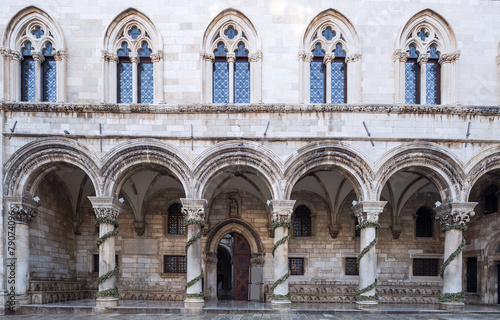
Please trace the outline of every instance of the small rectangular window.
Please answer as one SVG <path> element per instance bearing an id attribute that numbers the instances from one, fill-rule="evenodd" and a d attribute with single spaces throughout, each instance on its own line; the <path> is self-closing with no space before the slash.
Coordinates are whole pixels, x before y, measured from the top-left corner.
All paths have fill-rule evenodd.
<path id="1" fill-rule="evenodd" d="M 164 255 L 164 261 L 163 272 L 166 273 L 186 273 L 187 271 L 187 260 L 185 256 Z"/>
<path id="2" fill-rule="evenodd" d="M 95 273 L 99 273 L 99 254 L 94 254 L 93 257 L 93 263 L 92 272 Z M 119 262 L 118 255 L 115 255 L 115 265 L 118 266 L 119 266 Z"/>
<path id="3" fill-rule="evenodd" d="M 289 264 L 290 274 L 293 275 L 304 275 L 304 258 L 289 258 L 288 260 Z"/>
<path id="4" fill-rule="evenodd" d="M 359 275 L 359 270 L 356 262 L 357 258 L 350 257 L 346 257 L 345 262 L 345 275 Z"/>
<path id="5" fill-rule="evenodd" d="M 414 258 L 416 259 L 413 259 L 413 276 L 438 276 L 439 263 L 438 259 Z"/>

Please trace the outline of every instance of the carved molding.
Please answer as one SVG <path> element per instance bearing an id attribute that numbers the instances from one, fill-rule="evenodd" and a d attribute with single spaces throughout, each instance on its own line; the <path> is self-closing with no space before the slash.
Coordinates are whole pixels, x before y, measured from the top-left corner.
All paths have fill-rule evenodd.
<path id="1" fill-rule="evenodd" d="M 262 60 L 263 54 L 260 50 L 255 53 L 250 54 L 248 58 L 249 60 L 249 62 L 257 62 L 261 60 Z"/>
<path id="2" fill-rule="evenodd" d="M 211 264 L 217 264 L 218 261 L 217 254 L 216 252 L 206 252 L 205 255 L 204 261 L 206 265 Z"/>
<path id="3" fill-rule="evenodd" d="M 163 52 L 162 50 L 158 50 L 157 52 L 151 54 L 150 56 L 151 60 L 154 64 L 155 63 L 161 62 L 159 61 L 163 59 Z"/>
<path id="4" fill-rule="evenodd" d="M 470 221 L 470 217 L 475 215 L 474 209 L 478 202 L 452 202 L 443 204 L 435 210 L 437 213 L 435 218 L 440 221 L 441 226 L 458 225 L 464 225 Z"/>
<path id="5" fill-rule="evenodd" d="M 200 51 L 200 58 L 205 61 L 213 62 L 215 58 L 214 54 L 213 53 L 209 53 L 202 51 Z"/>
<path id="6" fill-rule="evenodd" d="M 439 59 L 439 63 L 442 64 L 450 63 L 454 62 L 458 60 L 461 54 L 461 51 L 457 50 L 457 51 L 447 54 L 442 54 Z"/>
<path id="7" fill-rule="evenodd" d="M 118 218 L 122 204 L 114 198 L 110 197 L 88 197 L 92 204 L 95 213 L 97 218 L 106 218 L 115 220 Z"/>
<path id="8" fill-rule="evenodd" d="M 422 54 L 418 57 L 417 62 L 421 64 L 421 65 L 426 64 L 427 64 L 428 61 L 430 57 L 430 54 L 428 53 L 424 53 Z"/>
<path id="9" fill-rule="evenodd" d="M 143 235 L 145 231 L 146 223 L 141 221 L 135 221 L 134 224 L 134 229 L 137 234 L 137 235 L 141 236 Z"/>
<path id="10" fill-rule="evenodd" d="M 323 63 L 325 64 L 333 62 L 334 58 L 335 60 L 335 55 L 332 53 L 328 53 L 327 55 L 326 53 L 323 59 Z"/>
<path id="11" fill-rule="evenodd" d="M 332 239 L 336 239 L 342 228 L 342 226 L 340 225 L 328 225 L 329 231 L 329 233 Z"/>
<path id="12" fill-rule="evenodd" d="M 234 63 L 236 58 L 235 54 L 233 53 L 227 53 L 226 58 L 228 63 Z"/>
<path id="13" fill-rule="evenodd" d="M 138 64 L 139 62 L 139 58 L 138 53 L 134 52 L 130 52 L 132 53 L 129 53 L 129 57 L 131 62 L 135 64 Z"/>
<path id="14" fill-rule="evenodd" d="M 45 59 L 41 52 L 33 51 L 32 50 L 31 54 L 34 60 L 38 62 L 42 63 Z"/>
<path id="15" fill-rule="evenodd" d="M 252 253 L 251 256 L 251 266 L 254 267 L 263 267 L 265 263 L 265 253 L 263 252 L 259 252 L 257 253 Z"/>
<path id="16" fill-rule="evenodd" d="M 190 220 L 203 221 L 205 220 L 205 210 L 208 202 L 204 199 L 193 199 L 181 198 L 182 208 L 182 212 L 184 215 L 186 220 Z"/>
<path id="17" fill-rule="evenodd" d="M 54 50 L 52 53 L 56 61 L 61 61 L 66 60 L 68 59 L 68 55 L 66 50 L 60 49 L 62 50 Z"/>
<path id="18" fill-rule="evenodd" d="M 293 208 L 296 200 L 272 200 L 267 202 L 270 209 L 271 215 L 271 222 L 276 223 L 282 222 L 289 223 L 291 222 L 291 216 L 293 212 Z"/>
<path id="19" fill-rule="evenodd" d="M 209 232 L 207 236 L 206 246 L 207 252 L 212 245 L 214 238 L 218 231 L 227 226 L 232 224 L 240 226 L 248 231 L 252 236 L 256 244 L 258 253 L 264 251 L 262 242 L 258 233 L 253 229 L 251 225 L 244 221 L 236 218 L 230 218 L 225 220 L 217 225 L 211 230 Z"/>
<path id="20" fill-rule="evenodd" d="M 346 63 L 349 63 L 359 61 L 361 58 L 361 53 L 355 53 L 347 55 L 346 59 L 345 60 Z"/>
<path id="21" fill-rule="evenodd" d="M 352 207 L 355 215 L 357 217 L 360 224 L 370 222 L 378 223 L 379 214 L 382 213 L 387 201 L 364 201 L 359 203 Z"/>
<path id="22" fill-rule="evenodd" d="M 397 61 L 405 63 L 407 60 L 409 56 L 409 53 L 407 52 L 402 51 L 401 49 L 397 49 L 393 54 L 393 59 L 395 62 Z"/>

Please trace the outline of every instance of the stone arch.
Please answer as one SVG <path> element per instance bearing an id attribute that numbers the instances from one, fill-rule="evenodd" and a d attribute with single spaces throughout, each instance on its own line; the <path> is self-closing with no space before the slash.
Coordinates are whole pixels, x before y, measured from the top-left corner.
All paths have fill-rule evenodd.
<path id="1" fill-rule="evenodd" d="M 119 145 L 108 152 L 102 159 L 103 193 L 108 196 L 117 196 L 124 182 L 132 175 L 145 167 L 165 169 L 173 174 L 176 179 L 179 180 L 183 187 L 187 198 L 191 196 L 191 164 L 189 158 L 180 150 L 170 145 L 155 139 L 136 139 Z"/>
<path id="2" fill-rule="evenodd" d="M 284 177 L 287 182 L 284 191 L 284 199 L 289 199 L 293 188 L 300 178 L 312 170 L 323 167 L 327 168 L 334 167 L 340 169 L 352 185 L 357 195 L 358 201 L 368 200 L 371 190 L 372 170 L 371 165 L 365 161 L 368 157 L 350 146 L 337 142 L 323 142 L 319 143 L 312 143 L 300 149 L 288 158 L 285 164 Z"/>
<path id="3" fill-rule="evenodd" d="M 493 170 L 500 169 L 500 147 L 496 146 L 482 150 L 467 163 L 465 171 L 466 175 L 463 191 L 464 202 L 468 200 L 475 183 L 476 184 L 483 175 Z"/>
<path id="4" fill-rule="evenodd" d="M 373 195 L 374 199 L 380 199 L 383 188 L 391 176 L 402 169 L 415 168 L 433 183 L 439 191 L 442 202 L 455 201 L 460 201 L 461 197 L 461 191 L 464 180 L 464 174 L 462 168 L 462 164 L 457 158 L 442 147 L 436 144 L 428 143 L 420 144 L 403 144 L 387 152 L 378 163 L 378 169 L 375 175 L 375 185 L 373 191 Z"/>
<path id="5" fill-rule="evenodd" d="M 99 161 L 97 155 L 75 140 L 66 138 L 60 138 L 54 139 L 50 138 L 48 139 L 42 139 L 28 143 L 15 152 L 6 163 L 4 167 L 5 176 L 4 177 L 4 195 L 11 196 L 17 196 L 26 194 L 32 195 L 40 182 L 46 174 L 56 169 L 55 163 L 62 162 L 75 166 L 85 172 L 91 180 L 97 197 L 101 195 L 101 178 L 98 165 Z"/>
<path id="6" fill-rule="evenodd" d="M 205 252 L 216 253 L 217 251 L 217 246 L 221 239 L 227 234 L 233 232 L 237 232 L 244 236 L 250 245 L 252 254 L 264 254 L 264 248 L 262 242 L 258 233 L 246 222 L 237 218 L 230 218 L 220 223 L 211 230 L 207 236 L 207 239 L 205 247 Z"/>
<path id="7" fill-rule="evenodd" d="M 193 191 L 198 198 L 203 198 L 208 191 L 209 183 L 213 177 L 222 170 L 229 168 L 249 168 L 256 171 L 255 172 L 261 177 L 268 187 L 273 199 L 281 196 L 280 184 L 282 163 L 278 156 L 268 148 L 258 143 L 247 141 L 243 142 L 239 141 L 228 141 L 213 146 L 198 156 L 195 160 L 193 175 L 195 181 Z"/>

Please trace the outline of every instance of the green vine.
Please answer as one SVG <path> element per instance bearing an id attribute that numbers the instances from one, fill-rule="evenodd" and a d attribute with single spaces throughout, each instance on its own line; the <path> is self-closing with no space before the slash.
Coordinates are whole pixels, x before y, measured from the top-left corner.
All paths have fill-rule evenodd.
<path id="1" fill-rule="evenodd" d="M 443 232 L 448 231 L 453 229 L 465 231 L 468 227 L 465 225 L 448 225 L 441 228 L 442 233 Z"/>
<path id="2" fill-rule="evenodd" d="M 359 268 L 359 265 L 362 257 L 368 253 L 368 251 L 372 249 L 378 242 L 378 237 L 374 237 L 376 238 L 366 247 L 361 251 L 356 260 L 357 267 Z"/>
<path id="3" fill-rule="evenodd" d="M 463 290 L 462 292 L 452 293 L 444 293 L 440 294 L 439 299 L 440 302 L 464 302 L 465 300 L 465 293 Z"/>
<path id="4" fill-rule="evenodd" d="M 284 295 L 278 294 L 274 294 L 274 290 L 277 286 L 285 282 L 290 276 L 290 271 L 288 268 L 288 272 L 273 283 L 271 290 L 273 293 L 271 296 L 271 299 L 276 300 L 291 300 L 291 295 L 289 292 Z M 276 250 L 279 246 L 284 244 L 290 239 L 290 235 L 287 235 L 274 243 L 272 250 L 272 255 L 274 256 Z M 290 230 L 291 226 L 291 222 L 273 222 L 270 227 L 274 230 L 278 227 L 284 227 Z"/>
<path id="5" fill-rule="evenodd" d="M 464 250 L 466 244 L 466 240 L 464 239 L 462 239 L 462 241 L 460 245 L 446 260 L 442 265 L 440 269 L 440 277 L 443 278 L 445 269 L 451 262 L 453 260 Z"/>
<path id="6" fill-rule="evenodd" d="M 356 230 L 359 230 L 370 227 L 374 227 L 374 228 L 378 229 L 382 226 L 379 223 L 375 222 L 366 222 L 359 224 L 356 226 Z"/>
<path id="7" fill-rule="evenodd" d="M 204 233 L 205 225 L 203 221 L 191 219 L 192 220 L 187 220 L 184 222 L 184 226 L 193 225 L 199 225 L 200 227 L 200 231 L 186 242 L 185 249 L 185 253 L 187 257 L 187 254 L 188 248 L 197 240 L 201 238 Z M 185 290 L 187 291 L 187 289 L 197 283 L 197 282 L 202 280 L 203 276 L 203 271 L 200 275 L 187 282 L 185 286 Z M 197 293 L 190 293 L 188 294 L 187 292 L 184 294 L 185 298 L 200 298 L 204 297 L 204 296 L 203 292 Z"/>
<path id="8" fill-rule="evenodd" d="M 113 237 L 117 235 L 119 231 L 119 223 L 116 219 L 112 219 L 104 217 L 94 219 L 94 223 L 97 227 L 102 223 L 111 224 L 115 227 L 113 230 L 106 233 L 98 239 L 96 243 L 96 247 L 99 248 L 102 243 L 107 239 Z M 119 292 L 117 287 L 109 289 L 103 290 L 96 293 L 96 297 L 119 297 Z M 97 283 L 100 284 L 114 276 L 119 273 L 119 268 L 116 264 L 114 269 L 101 276 L 97 278 Z"/>
<path id="9" fill-rule="evenodd" d="M 376 278 L 375 281 L 370 285 L 366 287 L 356 291 L 356 300 L 359 301 L 366 301 L 377 300 L 379 299 L 377 295 L 370 296 L 362 295 L 365 293 L 375 288 L 376 287 L 378 282 Z"/>

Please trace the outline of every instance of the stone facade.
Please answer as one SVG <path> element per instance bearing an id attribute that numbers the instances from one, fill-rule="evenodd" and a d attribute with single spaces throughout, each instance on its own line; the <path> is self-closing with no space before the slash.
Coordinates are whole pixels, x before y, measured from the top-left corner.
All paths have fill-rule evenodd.
<path id="1" fill-rule="evenodd" d="M 500 14 L 500 6 L 492 0 L 451 6 L 438 1 L 349 1 L 331 9 L 325 1 L 254 4 L 250 1 L 178 4 L 169 0 L 163 7 L 154 2 L 109 1 L 97 6 L 84 1 L 74 4 L 61 0 L 34 7 L 28 1 L 6 2 L 0 11 L 0 31 L 3 35 L 0 86 L 2 117 L 2 205 L 1 234 L 0 299 L 8 307 L 8 301 L 42 303 L 81 298 L 97 294 L 99 308 L 116 304 L 121 299 L 185 300 L 189 305 L 200 306 L 204 299 L 217 299 L 220 272 L 218 258 L 236 232 L 248 241 L 250 268 L 262 268 L 263 282 L 259 299 L 276 302 L 357 302 L 361 309 L 381 303 L 440 303 L 443 308 L 460 308 L 464 297 L 466 303 L 497 304 L 499 299 L 498 285 L 500 253 L 499 212 L 500 168 L 498 54 L 499 28 L 491 28 Z M 347 104 L 310 104 L 310 48 L 319 29 L 329 24 L 339 28 L 347 53 Z M 250 104 L 212 104 L 213 40 L 231 25 L 245 34 L 250 66 Z M 441 105 L 404 104 L 406 41 L 419 25 L 434 30 L 441 48 Z M 117 104 L 116 55 L 117 43 L 133 24 L 147 31 L 154 65 L 153 104 L 137 104 L 137 92 L 131 104 Z M 53 36 L 57 59 L 57 103 L 41 102 L 38 83 L 34 102 L 21 102 L 20 49 L 27 37 L 39 45 L 29 24 L 40 24 Z M 181 204 L 188 225 L 182 234 L 169 234 L 169 207 Z M 295 209 L 305 205 L 310 211 L 310 235 L 295 236 Z M 424 206 L 432 216 L 430 236 L 417 236 L 417 211 Z M 165 272 L 165 256 L 186 257 L 186 272 Z M 303 264 L 303 274 L 287 274 L 287 258 L 298 258 Z M 421 259 L 437 261 L 437 268 L 416 276 Z M 359 258 L 359 275 L 347 271 L 348 260 Z M 15 290 L 10 290 L 11 259 L 16 257 Z M 422 51 L 431 43 L 420 43 Z M 445 265 L 441 279 L 438 269 Z"/>

